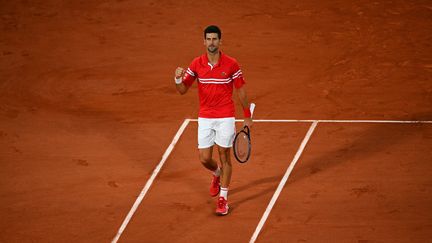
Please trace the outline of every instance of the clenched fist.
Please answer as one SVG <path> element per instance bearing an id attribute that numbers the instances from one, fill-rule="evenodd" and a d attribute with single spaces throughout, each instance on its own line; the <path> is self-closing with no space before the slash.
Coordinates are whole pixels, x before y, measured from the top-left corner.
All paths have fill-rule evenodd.
<path id="1" fill-rule="evenodd" d="M 185 69 L 181 67 L 177 67 L 177 69 L 175 71 L 175 78 L 178 79 L 182 77 L 183 77 L 184 73 L 185 73 Z"/>

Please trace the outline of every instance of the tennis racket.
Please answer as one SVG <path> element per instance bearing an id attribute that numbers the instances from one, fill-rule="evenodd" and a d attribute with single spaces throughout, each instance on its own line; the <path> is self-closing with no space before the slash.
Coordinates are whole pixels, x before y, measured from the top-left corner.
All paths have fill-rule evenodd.
<path id="1" fill-rule="evenodd" d="M 251 153 L 251 141 L 250 130 L 248 126 L 244 126 L 242 130 L 237 133 L 234 139 L 233 146 L 233 152 L 235 157 L 238 162 L 243 163 L 247 162 L 249 160 Z M 252 116 L 255 108 L 255 104 L 251 102 L 250 106 L 251 114 Z"/>

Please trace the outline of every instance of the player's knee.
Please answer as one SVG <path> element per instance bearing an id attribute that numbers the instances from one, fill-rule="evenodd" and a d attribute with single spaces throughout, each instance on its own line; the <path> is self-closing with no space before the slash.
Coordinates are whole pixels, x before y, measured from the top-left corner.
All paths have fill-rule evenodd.
<path id="1" fill-rule="evenodd" d="M 209 164 L 213 161 L 212 160 L 211 156 L 204 154 L 200 154 L 199 158 L 202 164 Z"/>
<path id="2" fill-rule="evenodd" d="M 219 156 L 221 159 L 221 160 L 225 161 L 229 161 L 230 156 L 229 152 L 230 154 L 230 148 L 219 147 Z"/>

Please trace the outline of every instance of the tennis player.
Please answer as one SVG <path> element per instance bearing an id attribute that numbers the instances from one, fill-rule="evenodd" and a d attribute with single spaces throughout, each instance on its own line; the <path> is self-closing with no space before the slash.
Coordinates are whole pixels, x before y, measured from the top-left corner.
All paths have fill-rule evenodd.
<path id="1" fill-rule="evenodd" d="M 175 70 L 175 78 L 176 88 L 180 94 L 185 94 L 196 79 L 198 82 L 198 90 L 200 105 L 198 123 L 198 140 L 199 158 L 204 167 L 212 172 L 212 179 L 210 189 L 210 195 L 214 197 L 219 195 L 217 202 L 216 214 L 220 215 L 224 215 L 228 214 L 229 210 L 227 199 L 232 172 L 232 168 L 230 156 L 230 152 L 235 134 L 235 109 L 232 97 L 233 91 L 235 89 L 244 111 L 245 125 L 250 127 L 253 122 L 251 116 L 250 107 L 244 86 L 245 82 L 240 67 L 236 60 L 220 51 L 221 39 L 221 31 L 217 26 L 211 25 L 204 30 L 204 44 L 206 48 L 206 53 L 200 56 L 195 58 L 187 69 L 179 67 Z M 220 161 L 220 165 L 212 158 L 213 148 L 215 144 L 218 150 Z"/>

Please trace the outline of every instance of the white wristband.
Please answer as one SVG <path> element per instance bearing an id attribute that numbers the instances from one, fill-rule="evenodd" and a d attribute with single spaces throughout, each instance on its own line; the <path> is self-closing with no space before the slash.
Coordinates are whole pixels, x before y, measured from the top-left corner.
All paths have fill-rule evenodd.
<path id="1" fill-rule="evenodd" d="M 174 79 L 176 84 L 181 84 L 182 82 L 182 77 L 178 78 L 177 80 L 176 76 Z"/>

